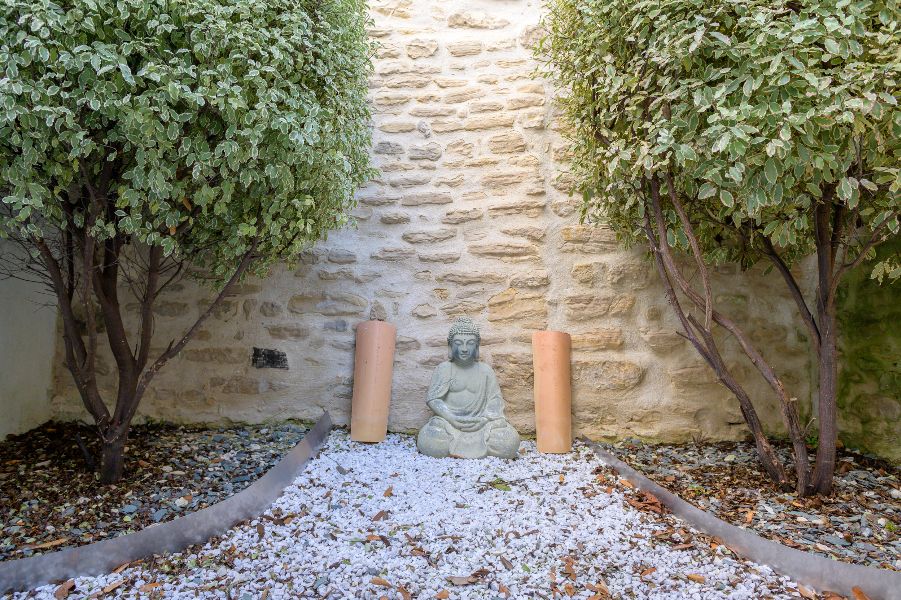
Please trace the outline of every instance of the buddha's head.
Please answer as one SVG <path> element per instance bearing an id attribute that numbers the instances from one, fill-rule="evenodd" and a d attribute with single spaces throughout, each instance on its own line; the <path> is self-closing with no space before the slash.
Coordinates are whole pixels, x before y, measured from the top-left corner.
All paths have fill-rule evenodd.
<path id="1" fill-rule="evenodd" d="M 466 364 L 476 361 L 478 357 L 480 341 L 480 336 L 479 329 L 471 319 L 467 317 L 459 317 L 454 320 L 447 337 L 449 350 L 449 357 L 451 361 Z"/>

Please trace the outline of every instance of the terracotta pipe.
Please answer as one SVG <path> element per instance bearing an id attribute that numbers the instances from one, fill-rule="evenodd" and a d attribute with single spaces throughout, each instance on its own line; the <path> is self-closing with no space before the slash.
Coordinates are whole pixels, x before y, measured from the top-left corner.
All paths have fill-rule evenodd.
<path id="1" fill-rule="evenodd" d="M 536 331 L 532 336 L 533 356 L 535 413 L 538 451 L 545 453 L 568 453 L 572 447 L 571 386 L 571 338 L 569 334 L 557 331 Z"/>
<path id="2" fill-rule="evenodd" d="M 386 438 L 388 413 L 390 403 L 396 332 L 396 327 L 392 324 L 384 321 L 370 320 L 359 324 L 356 329 L 355 362 L 353 385 L 351 424 L 351 440 L 361 442 L 380 442 Z"/>

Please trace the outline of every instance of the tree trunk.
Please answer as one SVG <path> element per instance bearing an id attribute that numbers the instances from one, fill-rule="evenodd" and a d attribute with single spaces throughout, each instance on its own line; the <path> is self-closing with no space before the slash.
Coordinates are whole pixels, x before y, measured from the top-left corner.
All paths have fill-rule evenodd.
<path id="1" fill-rule="evenodd" d="M 100 472 L 100 482 L 103 484 L 111 484 L 120 481 L 123 475 L 124 469 L 124 454 L 127 438 L 127 428 L 122 428 L 116 427 L 109 430 L 115 436 L 109 441 L 104 441 L 102 447 L 102 452 Z M 122 433 L 117 434 L 113 432 L 119 429 L 125 429 Z"/>
<path id="2" fill-rule="evenodd" d="M 834 302 L 829 302 L 819 314 L 820 328 L 822 332 L 822 341 L 818 359 L 818 409 L 819 437 L 811 491 L 818 494 L 828 495 L 832 493 L 836 455 L 837 435 L 837 343 L 836 318 Z"/>

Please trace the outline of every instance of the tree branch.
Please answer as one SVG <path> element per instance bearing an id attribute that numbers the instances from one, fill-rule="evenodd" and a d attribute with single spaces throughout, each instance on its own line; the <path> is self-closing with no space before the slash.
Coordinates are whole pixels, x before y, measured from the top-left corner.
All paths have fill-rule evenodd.
<path id="1" fill-rule="evenodd" d="M 771 241 L 767 236 L 761 235 L 764 246 L 764 252 L 768 257 L 782 276 L 798 308 L 802 318 L 814 342 L 815 351 L 819 353 L 821 341 L 821 335 L 816 322 L 804 298 L 796 279 L 781 257 L 775 249 Z"/>

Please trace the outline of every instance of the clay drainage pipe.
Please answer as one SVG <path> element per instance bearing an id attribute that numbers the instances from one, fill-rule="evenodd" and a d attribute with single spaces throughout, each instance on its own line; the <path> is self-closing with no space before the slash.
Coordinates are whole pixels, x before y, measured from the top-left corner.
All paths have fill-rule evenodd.
<path id="1" fill-rule="evenodd" d="M 571 338 L 569 334 L 557 331 L 536 331 L 532 336 L 534 379 L 534 394 L 537 442 L 538 451 L 545 453 L 568 453 L 572 445 L 571 420 Z"/>
<path id="2" fill-rule="evenodd" d="M 385 321 L 371 320 L 359 324 L 356 329 L 355 360 L 353 386 L 351 424 L 351 437 L 352 441 L 376 443 L 386 439 L 388 412 L 390 403 L 396 334 L 396 326 Z"/>

